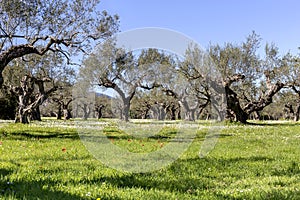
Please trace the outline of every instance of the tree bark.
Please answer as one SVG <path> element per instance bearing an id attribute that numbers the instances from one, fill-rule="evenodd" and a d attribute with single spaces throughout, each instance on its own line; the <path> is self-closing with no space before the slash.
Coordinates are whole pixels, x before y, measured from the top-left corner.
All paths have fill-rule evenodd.
<path id="1" fill-rule="evenodd" d="M 225 89 L 227 101 L 227 104 L 226 119 L 238 121 L 242 123 L 246 123 L 248 118 L 248 114 L 243 110 L 239 102 L 239 100 L 236 93 L 228 86 L 226 84 Z"/>
<path id="2" fill-rule="evenodd" d="M 224 86 L 225 84 L 225 88 L 227 103 L 227 114 L 226 118 L 232 120 L 234 117 L 235 121 L 237 121 L 245 124 L 251 113 L 261 111 L 267 106 L 272 103 L 274 95 L 278 93 L 284 86 L 284 84 L 280 82 L 276 82 L 273 86 L 270 82 L 269 77 L 266 77 L 267 79 L 268 90 L 265 95 L 260 97 L 257 101 L 253 101 L 247 100 L 249 101 L 243 108 L 240 104 L 240 100 L 237 95 L 230 87 L 232 83 L 239 81 L 245 78 L 245 76 L 240 74 L 237 74 L 230 77 L 225 81 Z"/>
<path id="3" fill-rule="evenodd" d="M 41 120 L 40 107 L 38 106 L 34 109 L 32 109 L 31 114 L 31 119 L 34 120 L 39 121 L 43 121 Z"/>
<path id="4" fill-rule="evenodd" d="M 130 104 L 130 100 L 128 98 L 124 98 L 126 99 L 123 99 L 123 107 L 122 116 L 122 120 L 124 120 L 126 122 L 130 121 L 129 120 L 129 116 Z"/>

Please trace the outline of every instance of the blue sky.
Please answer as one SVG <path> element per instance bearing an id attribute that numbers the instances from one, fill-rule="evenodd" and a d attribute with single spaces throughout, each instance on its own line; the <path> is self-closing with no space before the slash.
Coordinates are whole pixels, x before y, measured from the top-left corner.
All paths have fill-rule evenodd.
<path id="1" fill-rule="evenodd" d="M 262 47 L 267 42 L 274 42 L 279 48 L 281 55 L 290 51 L 295 54 L 300 52 L 297 47 L 300 47 L 300 25 L 298 22 L 300 18 L 300 1 L 296 0 L 237 0 L 188 0 L 184 1 L 174 0 L 103 0 L 100 4 L 100 8 L 109 11 L 110 14 L 118 14 L 120 17 L 120 27 L 121 31 L 125 31 L 138 28 L 149 27 L 157 27 L 166 28 L 178 31 L 194 39 L 203 47 L 207 47 L 211 41 L 212 44 L 223 44 L 227 42 L 239 43 L 245 40 L 246 36 L 250 34 L 253 30 L 262 37 Z"/>

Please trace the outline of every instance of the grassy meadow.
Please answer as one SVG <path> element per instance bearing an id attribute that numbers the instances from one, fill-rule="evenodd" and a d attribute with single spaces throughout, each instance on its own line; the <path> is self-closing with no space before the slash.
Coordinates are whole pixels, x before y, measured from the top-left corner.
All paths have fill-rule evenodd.
<path id="1" fill-rule="evenodd" d="M 0 199 L 65 199 L 88 199 L 100 200 L 107 199 L 226 199 L 300 199 L 300 124 L 292 122 L 260 122 L 256 125 L 227 124 L 221 131 L 216 146 L 203 158 L 199 158 L 199 150 L 207 134 L 209 123 L 204 121 L 195 122 L 199 128 L 191 145 L 176 161 L 166 167 L 153 172 L 135 173 L 120 171 L 110 168 L 103 164 L 90 153 L 82 142 L 73 121 L 59 121 L 47 119 L 42 122 L 36 122 L 26 125 L 3 121 L 0 122 Z M 135 137 L 119 130 L 108 120 L 103 122 L 108 124 L 104 131 L 108 139 L 114 144 L 131 152 L 142 153 L 156 151 L 164 147 L 174 135 L 174 128 L 170 127 L 164 128 L 153 137 Z M 97 122 L 92 124 L 97 127 Z"/>

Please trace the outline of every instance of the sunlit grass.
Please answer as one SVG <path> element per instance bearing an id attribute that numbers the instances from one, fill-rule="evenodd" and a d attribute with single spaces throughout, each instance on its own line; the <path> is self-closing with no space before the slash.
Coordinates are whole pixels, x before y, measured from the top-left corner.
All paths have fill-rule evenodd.
<path id="1" fill-rule="evenodd" d="M 300 124 L 291 122 L 278 123 L 262 122 L 258 125 L 233 125 L 227 124 L 220 134 L 215 148 L 205 157 L 200 159 L 198 155 L 208 129 L 207 122 L 198 122 L 200 127 L 191 146 L 178 160 L 167 167 L 154 172 L 136 174 L 117 171 L 107 167 L 91 155 L 82 143 L 78 135 L 76 121 L 59 121 L 48 119 L 42 122 L 35 122 L 29 125 L 0 122 L 0 199 L 138 199 L 299 199 L 300 193 Z M 109 125 L 105 127 L 107 136 L 115 144 L 134 152 L 150 152 L 159 149 L 172 138 L 176 130 L 171 127 L 165 128 L 150 137 L 136 137 Z M 92 121 L 88 127 L 96 127 L 108 121 Z M 86 122 L 80 122 L 81 126 Z"/>

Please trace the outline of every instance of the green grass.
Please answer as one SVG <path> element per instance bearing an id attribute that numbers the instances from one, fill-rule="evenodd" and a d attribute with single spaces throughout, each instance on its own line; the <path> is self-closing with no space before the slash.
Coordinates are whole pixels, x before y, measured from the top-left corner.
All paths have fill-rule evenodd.
<path id="1" fill-rule="evenodd" d="M 0 199 L 112 199 L 300 199 L 300 124 L 291 122 L 285 123 L 274 123 L 262 122 L 258 125 L 227 125 L 220 134 L 218 142 L 214 149 L 204 158 L 199 158 L 198 154 L 206 134 L 207 128 L 203 128 L 197 131 L 197 135 L 189 149 L 175 162 L 167 167 L 154 172 L 138 173 L 121 172 L 107 167 L 93 157 L 81 142 L 74 122 L 61 122 L 49 119 L 42 122 L 35 122 L 29 125 L 16 124 L 0 122 Z M 172 139 L 176 130 L 171 127 L 165 128 L 150 137 L 135 137 L 113 126 L 108 125 L 104 130 L 105 134 L 114 144 L 133 152 L 149 152 L 159 150 Z M 204 122 L 200 122 L 201 126 L 209 126 Z"/>

